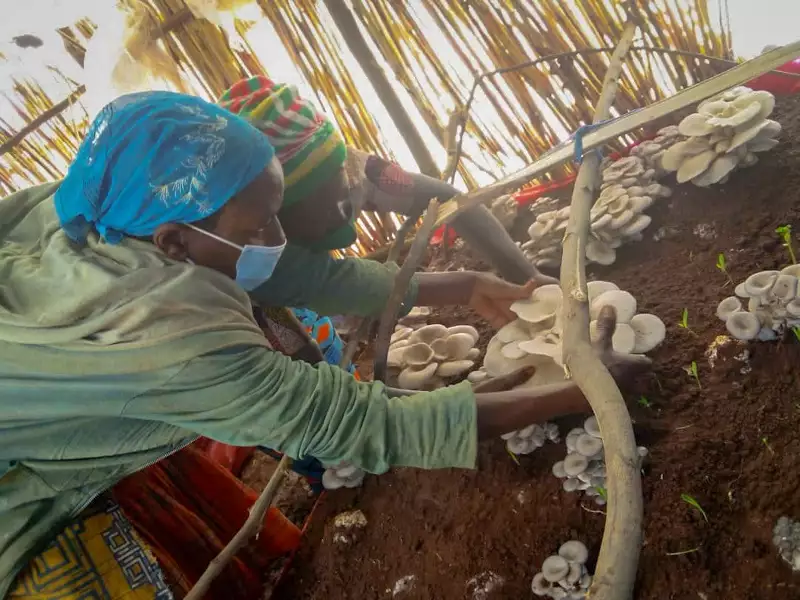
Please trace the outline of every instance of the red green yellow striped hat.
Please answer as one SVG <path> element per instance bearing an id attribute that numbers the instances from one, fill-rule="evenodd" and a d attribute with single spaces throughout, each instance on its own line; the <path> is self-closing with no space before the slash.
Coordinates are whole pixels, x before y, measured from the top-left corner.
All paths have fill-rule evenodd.
<path id="1" fill-rule="evenodd" d="M 291 85 L 276 83 L 264 76 L 257 76 L 238 82 L 224 93 L 217 102 L 220 106 L 245 119 L 267 136 L 283 168 L 285 181 L 284 206 L 289 206 L 310 194 L 320 185 L 332 177 L 343 167 L 346 157 L 346 149 L 343 139 L 331 122 L 308 101 L 300 97 L 297 88 Z"/>

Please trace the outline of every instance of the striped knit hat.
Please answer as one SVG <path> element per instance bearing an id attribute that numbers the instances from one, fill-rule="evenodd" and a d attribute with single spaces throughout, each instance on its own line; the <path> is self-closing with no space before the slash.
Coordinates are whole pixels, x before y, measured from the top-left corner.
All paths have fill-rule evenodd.
<path id="1" fill-rule="evenodd" d="M 331 178 L 343 167 L 346 157 L 346 147 L 340 135 L 331 122 L 308 101 L 300 97 L 297 88 L 291 85 L 276 83 L 264 76 L 256 76 L 237 83 L 224 93 L 217 102 L 220 106 L 242 117 L 264 133 L 273 147 L 283 168 L 285 183 L 284 206 L 290 206 L 310 194 L 320 185 Z"/>

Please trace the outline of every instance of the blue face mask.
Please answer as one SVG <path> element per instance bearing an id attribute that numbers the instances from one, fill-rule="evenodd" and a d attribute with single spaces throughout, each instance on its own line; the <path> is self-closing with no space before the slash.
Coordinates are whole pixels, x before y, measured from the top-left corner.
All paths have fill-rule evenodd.
<path id="1" fill-rule="evenodd" d="M 241 246 L 200 228 L 187 224 L 191 228 L 225 244 L 240 250 L 241 254 L 236 264 L 236 276 L 235 280 L 245 291 L 253 291 L 268 280 L 271 276 L 286 246 L 286 242 L 278 246 L 269 246 L 249 245 Z"/>

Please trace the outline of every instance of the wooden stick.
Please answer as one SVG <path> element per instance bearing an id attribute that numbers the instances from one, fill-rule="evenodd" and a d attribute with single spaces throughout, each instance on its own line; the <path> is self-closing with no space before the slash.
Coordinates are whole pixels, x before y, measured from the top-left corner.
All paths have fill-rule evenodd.
<path id="1" fill-rule="evenodd" d="M 291 466 L 293 460 L 285 454 L 281 459 L 276 469 L 265 488 L 261 493 L 251 509 L 250 514 L 242 527 L 220 553 L 211 562 L 208 567 L 186 596 L 184 600 L 202 600 L 206 596 L 213 581 L 247 543 L 252 538 L 258 534 L 261 530 L 266 513 L 270 507 L 287 471 Z"/>
<path id="2" fill-rule="evenodd" d="M 624 600 L 632 597 L 642 538 L 641 534 L 643 507 L 638 457 L 631 421 L 623 398 L 613 378 L 593 350 L 589 336 L 589 306 L 585 270 L 585 250 L 589 228 L 590 210 L 599 187 L 600 157 L 597 152 L 591 152 L 583 158 L 574 187 L 569 222 L 564 236 L 561 272 L 561 284 L 563 296 L 563 352 L 565 372 L 572 377 L 589 402 L 598 420 L 603 436 L 607 473 L 608 513 L 599 557 L 589 597 L 599 600 Z M 592 122 L 597 123 L 609 118 L 625 56 L 632 43 L 637 27 L 635 21 L 629 21 L 611 59 Z"/>
<path id="3" fill-rule="evenodd" d="M 374 380 L 385 381 L 386 377 L 388 349 L 392 332 L 403 300 L 412 277 L 423 256 L 437 219 L 439 203 L 437 199 L 432 199 L 429 204 L 422 225 L 418 231 L 403 265 L 396 275 L 393 289 L 381 316 L 376 343 L 375 358 Z"/>

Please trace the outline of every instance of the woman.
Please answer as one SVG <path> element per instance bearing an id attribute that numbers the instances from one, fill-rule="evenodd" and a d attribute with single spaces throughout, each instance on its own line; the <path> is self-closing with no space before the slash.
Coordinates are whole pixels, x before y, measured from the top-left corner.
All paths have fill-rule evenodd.
<path id="1" fill-rule="evenodd" d="M 217 104 L 246 119 L 265 134 L 275 149 L 284 171 L 286 185 L 284 203 L 279 215 L 288 239 L 316 249 L 325 250 L 345 248 L 356 241 L 355 220 L 362 209 L 384 213 L 395 212 L 407 215 L 417 212 L 433 198 L 448 199 L 460 192 L 446 182 L 425 175 L 407 173 L 396 164 L 345 145 L 333 124 L 308 101 L 299 96 L 296 87 L 274 82 L 262 75 L 238 82 L 222 95 Z M 458 217 L 452 225 L 466 241 L 485 256 L 505 279 L 519 284 L 544 279 L 511 239 L 505 229 L 486 207 L 478 206 Z"/>
<path id="2" fill-rule="evenodd" d="M 475 394 L 468 383 L 392 399 L 383 384 L 359 382 L 343 370 L 322 363 L 312 366 L 274 351 L 254 317 L 251 305 L 308 307 L 322 313 L 378 314 L 389 296 L 395 268 L 359 259 L 337 260 L 287 244 L 278 215 L 284 186 L 282 172 L 267 139 L 245 121 L 200 99 L 164 92 L 125 95 L 106 107 L 92 125 L 65 179 L 12 195 L 0 202 L 0 430 L 0 594 L 7 595 L 18 573 L 27 567 L 14 595 L 40 598 L 29 587 L 67 564 L 48 542 L 83 529 L 86 509 L 119 480 L 169 456 L 201 436 L 238 446 L 269 446 L 295 457 L 313 456 L 328 462 L 348 461 L 375 474 L 394 466 L 475 468 L 477 441 L 563 414 L 589 411 L 579 389 L 570 383 L 533 390 Z M 509 303 L 531 292 L 481 274 L 459 273 L 415 275 L 404 306 L 468 303 L 498 326 L 511 319 Z M 621 361 L 610 351 L 613 310 L 602 318 L 604 346 L 597 350 L 621 377 L 641 364 Z M 143 550 L 133 570 L 92 571 L 93 593 L 109 595 L 109 579 L 142 574 Z M 77 563 L 96 561 L 96 547 L 73 540 L 68 546 Z M 87 583 L 70 581 L 61 586 L 58 597 L 71 597 L 64 591 Z M 162 594 L 151 584 L 150 598 Z M 134 535 L 124 539 L 139 548 Z"/>

